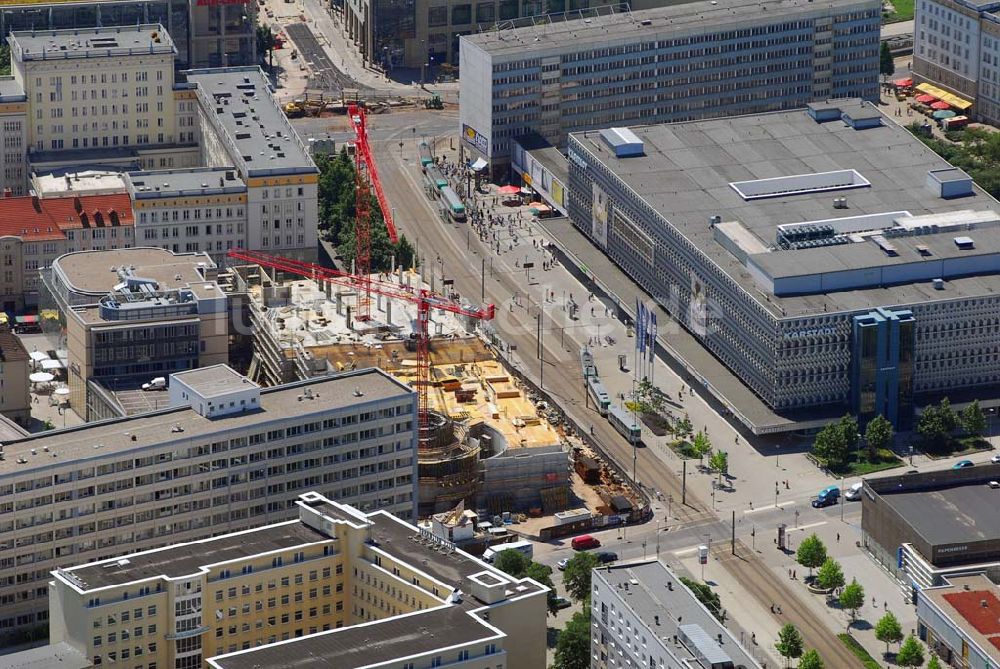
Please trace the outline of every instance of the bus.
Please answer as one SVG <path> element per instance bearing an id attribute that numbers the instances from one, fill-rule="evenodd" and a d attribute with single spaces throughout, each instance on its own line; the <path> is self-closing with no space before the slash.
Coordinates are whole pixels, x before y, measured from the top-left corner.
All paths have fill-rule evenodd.
<path id="1" fill-rule="evenodd" d="M 589 376 L 587 379 L 587 387 L 589 396 L 593 401 L 601 416 L 607 416 L 610 405 L 610 397 L 599 378 L 595 376 Z"/>
<path id="2" fill-rule="evenodd" d="M 641 444 L 641 427 L 638 421 L 634 417 L 632 413 L 617 405 L 609 407 L 608 414 L 608 419 L 611 424 L 618 432 L 624 436 L 629 443 L 637 446 Z"/>
<path id="3" fill-rule="evenodd" d="M 442 200 L 448 212 L 449 217 L 455 222 L 464 222 L 466 219 L 466 214 L 465 207 L 461 200 L 455 192 L 450 186 L 446 186 L 440 190 Z"/>
<path id="4" fill-rule="evenodd" d="M 425 169 L 429 166 L 433 164 L 433 159 L 430 148 L 426 141 L 421 141 L 419 145 L 419 152 L 421 167 Z"/>

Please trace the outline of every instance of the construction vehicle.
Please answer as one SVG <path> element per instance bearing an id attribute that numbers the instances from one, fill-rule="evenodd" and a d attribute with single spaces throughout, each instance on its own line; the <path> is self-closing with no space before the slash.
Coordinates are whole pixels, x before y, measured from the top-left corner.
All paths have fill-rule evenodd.
<path id="1" fill-rule="evenodd" d="M 289 102 L 284 105 L 284 113 L 289 118 L 298 118 L 303 116 L 304 114 L 303 100 L 297 98 L 296 100 Z"/>
<path id="2" fill-rule="evenodd" d="M 304 115 L 314 117 L 319 117 L 326 107 L 326 104 L 321 94 L 319 98 L 310 100 L 308 94 L 302 105 L 303 109 Z"/>
<path id="3" fill-rule="evenodd" d="M 444 108 L 443 102 L 440 95 L 436 93 L 432 93 L 431 98 L 425 100 L 424 103 L 426 109 L 441 110 Z"/>
<path id="4" fill-rule="evenodd" d="M 425 441 L 429 438 L 430 422 L 428 418 L 429 404 L 428 396 L 432 385 L 430 370 L 430 338 L 428 327 L 431 308 L 481 320 L 493 320 L 496 306 L 489 304 L 478 307 L 466 306 L 422 287 L 415 287 L 372 278 L 368 275 L 352 274 L 306 262 L 260 252 L 234 248 L 228 252 L 228 257 L 271 269 L 286 272 L 330 284 L 346 287 L 357 292 L 360 305 L 363 290 L 386 298 L 402 300 L 417 304 L 416 332 L 410 337 L 416 341 L 417 363 L 417 379 L 414 384 L 418 394 L 418 419 L 420 430 L 420 440 Z"/>

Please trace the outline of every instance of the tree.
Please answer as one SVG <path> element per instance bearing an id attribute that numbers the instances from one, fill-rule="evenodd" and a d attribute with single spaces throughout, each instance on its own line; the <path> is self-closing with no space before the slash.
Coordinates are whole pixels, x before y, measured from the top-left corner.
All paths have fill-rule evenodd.
<path id="1" fill-rule="evenodd" d="M 798 664 L 798 669 L 824 669 L 825 666 L 821 658 L 815 649 L 809 649 L 804 652 Z"/>
<path id="2" fill-rule="evenodd" d="M 790 659 L 802 657 L 803 651 L 803 640 L 801 634 L 793 624 L 787 623 L 778 631 L 778 640 L 775 646 L 781 656 L 785 658 L 785 666 L 788 667 Z"/>
<path id="3" fill-rule="evenodd" d="M 880 54 L 880 74 L 889 77 L 893 75 L 895 71 L 894 63 L 888 43 L 883 41 L 882 44 Z"/>
<path id="4" fill-rule="evenodd" d="M 796 554 L 796 561 L 801 565 L 809 569 L 809 575 L 811 578 L 813 569 L 822 566 L 827 559 L 827 552 L 822 540 L 814 533 L 799 544 Z"/>
<path id="5" fill-rule="evenodd" d="M 837 561 L 830 557 L 827 558 L 820 567 L 817 573 L 817 584 L 822 588 L 832 590 L 845 586 L 845 578 L 841 567 Z"/>
<path id="6" fill-rule="evenodd" d="M 926 450 L 934 452 L 941 452 L 947 450 L 951 437 L 951 433 L 958 427 L 958 419 L 951 407 L 948 399 L 944 397 L 938 405 L 932 405 L 925 407 L 918 420 L 916 431 L 920 436 Z"/>
<path id="7" fill-rule="evenodd" d="M 549 589 L 547 600 L 548 610 L 551 615 L 558 613 L 555 588 L 551 578 L 552 571 L 551 567 L 533 561 L 521 552 L 514 550 L 506 550 L 500 552 L 495 559 L 494 566 L 516 578 L 531 578 Z"/>
<path id="8" fill-rule="evenodd" d="M 841 607 L 850 611 L 851 619 L 851 623 L 855 622 L 857 615 L 857 611 L 863 606 L 865 599 L 865 592 L 863 586 L 857 582 L 855 577 L 852 582 L 845 587 L 840 596 L 839 601 Z"/>
<path id="9" fill-rule="evenodd" d="M 710 587 L 707 583 L 703 583 L 681 576 L 680 580 L 711 613 L 721 622 L 725 623 L 725 616 L 718 593 Z"/>
<path id="10" fill-rule="evenodd" d="M 986 432 L 987 426 L 986 418 L 979 404 L 978 400 L 975 400 L 963 409 L 960 415 L 960 422 L 963 429 L 969 436 L 976 437 L 980 437 Z"/>
<path id="11" fill-rule="evenodd" d="M 676 423 L 676 433 L 681 436 L 685 436 L 690 434 L 693 429 L 692 425 L 687 415 L 686 415 Z"/>
<path id="12" fill-rule="evenodd" d="M 825 462 L 830 469 L 841 469 L 849 462 L 851 450 L 857 439 L 857 420 L 852 416 L 846 415 L 836 422 L 826 425 L 816 436 L 812 450 L 814 455 Z"/>
<path id="13" fill-rule="evenodd" d="M 532 560 L 524 554 L 516 550 L 504 550 L 497 555 L 494 561 L 494 566 L 498 569 L 505 572 L 516 578 L 524 578 Z"/>
<path id="14" fill-rule="evenodd" d="M 723 474 L 727 472 L 728 468 L 728 453 L 724 451 L 716 451 L 710 456 L 709 463 L 709 468 L 718 473 L 719 483 L 721 484 Z"/>
<path id="15" fill-rule="evenodd" d="M 923 665 L 924 661 L 924 651 L 922 646 L 913 635 L 909 635 L 902 644 L 896 658 L 896 662 L 899 666 L 908 667 L 919 667 Z"/>
<path id="16" fill-rule="evenodd" d="M 903 640 L 903 633 L 901 625 L 893 613 L 890 611 L 880 618 L 875 627 L 875 635 L 876 639 L 886 644 L 886 656 L 889 652 L 889 645 L 899 643 Z"/>
<path id="17" fill-rule="evenodd" d="M 591 593 L 591 578 L 592 570 L 600 564 L 594 553 L 584 551 L 576 554 L 567 564 L 563 574 L 563 583 L 568 593 L 574 600 L 583 601 Z"/>
<path id="18" fill-rule="evenodd" d="M 707 436 L 703 431 L 699 431 L 694 437 L 692 444 L 692 452 L 698 457 L 700 462 L 707 454 L 711 453 L 712 447 L 711 442 Z"/>
<path id="19" fill-rule="evenodd" d="M 942 669 L 940 661 L 936 655 L 932 655 L 926 669 Z"/>
<path id="20" fill-rule="evenodd" d="M 868 453 L 868 460 L 873 463 L 878 461 L 878 455 L 879 451 L 889 448 L 893 439 L 893 428 L 891 423 L 880 414 L 870 421 L 867 426 L 864 435 Z"/>
<path id="21" fill-rule="evenodd" d="M 256 27 L 257 52 L 262 60 L 266 53 L 269 57 L 276 43 L 275 38 L 269 26 L 259 23 Z"/>
<path id="22" fill-rule="evenodd" d="M 591 661 L 590 648 L 591 643 L 590 616 L 589 612 L 576 612 L 567 623 L 565 628 L 559 632 L 556 645 L 553 669 L 589 669 Z"/>
<path id="23" fill-rule="evenodd" d="M 5 41 L 3 44 L 0 44 L 0 75 L 6 76 L 11 74 L 11 66 L 10 47 Z"/>

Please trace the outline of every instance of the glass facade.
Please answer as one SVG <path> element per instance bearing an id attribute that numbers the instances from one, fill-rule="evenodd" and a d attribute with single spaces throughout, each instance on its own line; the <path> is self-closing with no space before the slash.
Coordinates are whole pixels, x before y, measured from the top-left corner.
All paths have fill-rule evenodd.
<path id="1" fill-rule="evenodd" d="M 852 407 L 862 428 L 879 414 L 890 421 L 898 431 L 911 429 L 914 409 L 913 398 L 913 368 L 915 337 L 915 320 L 911 311 L 880 308 L 867 314 L 855 316 L 853 322 L 852 363 Z"/>

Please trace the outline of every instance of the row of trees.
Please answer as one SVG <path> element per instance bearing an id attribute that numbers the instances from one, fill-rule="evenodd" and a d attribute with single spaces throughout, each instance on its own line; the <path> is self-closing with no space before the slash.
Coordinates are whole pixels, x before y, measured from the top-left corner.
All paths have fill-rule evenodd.
<path id="1" fill-rule="evenodd" d="M 948 399 L 944 398 L 936 405 L 926 407 L 919 417 L 916 429 L 921 438 L 922 445 L 928 452 L 941 453 L 953 450 L 954 435 L 959 430 L 967 436 L 973 438 L 979 438 L 987 431 L 987 419 L 977 400 L 968 405 L 960 412 L 954 412 Z"/>
<path id="2" fill-rule="evenodd" d="M 355 164 L 344 148 L 334 156 L 317 155 L 315 161 L 320 171 L 318 190 L 319 218 L 318 227 L 324 238 L 337 246 L 338 253 L 348 264 L 353 260 L 355 251 Z M 382 214 L 375 197 L 371 194 L 371 203 L 369 209 L 371 213 L 371 268 L 373 272 L 390 271 L 394 255 L 397 266 L 414 267 L 414 249 L 405 236 L 401 236 L 398 243 L 394 245 L 390 242 Z"/>

